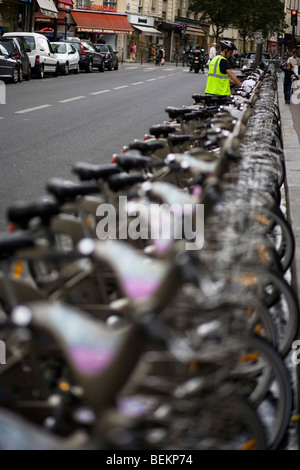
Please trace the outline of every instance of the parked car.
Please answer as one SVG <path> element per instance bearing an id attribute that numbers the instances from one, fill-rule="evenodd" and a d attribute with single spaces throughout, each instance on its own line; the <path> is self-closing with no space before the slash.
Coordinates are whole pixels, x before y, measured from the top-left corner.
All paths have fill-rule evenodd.
<path id="1" fill-rule="evenodd" d="M 97 51 L 91 41 L 84 39 L 81 40 L 77 38 L 75 38 L 70 41 L 74 46 L 78 50 L 80 58 L 79 62 L 80 70 L 84 70 L 89 73 L 93 71 L 94 68 L 97 68 L 101 72 L 105 72 L 105 65 L 103 56 Z"/>
<path id="2" fill-rule="evenodd" d="M 5 81 L 9 80 L 13 83 L 17 83 L 19 80 L 19 66 L 17 61 L 0 43 L 0 79 Z"/>
<path id="3" fill-rule="evenodd" d="M 54 54 L 50 43 L 48 39 L 43 35 L 38 33 L 30 32 L 10 32 L 8 33 L 4 33 L 3 37 L 22 37 L 26 42 L 31 51 L 28 54 L 30 60 L 31 68 L 31 73 L 39 78 L 43 78 L 45 74 L 51 74 L 56 77 L 58 74 L 58 61 Z"/>
<path id="4" fill-rule="evenodd" d="M 254 66 L 256 56 L 256 52 L 254 51 L 250 51 L 246 53 L 245 59 L 241 61 L 242 68 L 253 68 Z M 262 55 L 262 62 L 266 65 L 268 65 L 269 61 L 270 61 L 271 57 L 269 53 L 263 52 Z"/>
<path id="5" fill-rule="evenodd" d="M 26 80 L 30 80 L 31 76 L 31 67 L 29 57 L 27 53 L 31 51 L 30 50 L 24 41 L 20 38 L 16 38 L 0 37 L 0 44 L 7 50 L 10 55 L 11 53 L 18 63 L 19 81 L 23 81 L 23 76 Z"/>
<path id="6" fill-rule="evenodd" d="M 73 71 L 78 74 L 80 69 L 79 68 L 79 62 L 80 58 L 77 49 L 71 43 L 65 42 L 52 42 L 51 45 L 55 55 L 59 63 L 59 71 L 65 75 L 69 75 L 69 71 Z"/>
<path id="7" fill-rule="evenodd" d="M 113 69 L 118 71 L 118 60 L 117 51 L 114 51 L 112 47 L 110 45 L 104 44 L 94 44 L 95 48 L 99 52 L 103 55 L 105 64 L 105 68 L 110 71 Z"/>
<path id="8" fill-rule="evenodd" d="M 245 57 L 245 55 L 243 54 L 233 54 L 233 55 L 230 59 L 230 64 L 232 68 L 239 68 L 241 67 L 241 63 Z"/>

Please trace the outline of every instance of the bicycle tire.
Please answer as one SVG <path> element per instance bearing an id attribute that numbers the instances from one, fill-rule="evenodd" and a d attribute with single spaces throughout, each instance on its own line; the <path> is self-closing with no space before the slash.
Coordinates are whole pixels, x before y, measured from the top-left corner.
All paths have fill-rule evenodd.
<path id="1" fill-rule="evenodd" d="M 221 276 L 227 276 L 235 283 L 246 286 L 259 299 L 265 302 L 272 317 L 278 332 L 278 350 L 281 356 L 285 356 L 288 352 L 298 330 L 299 320 L 299 308 L 298 301 L 293 289 L 281 275 L 270 270 L 246 270 L 241 266 L 240 272 L 233 277 L 230 273 L 221 273 Z M 268 298 L 267 289 L 270 288 L 274 290 L 279 297 L 276 307 L 276 312 L 273 313 L 271 307 L 267 305 L 266 299 Z"/>
<path id="2" fill-rule="evenodd" d="M 290 267 L 295 253 L 295 239 L 290 224 L 284 219 L 283 219 L 279 213 L 269 209 L 265 209 L 261 210 L 259 209 L 252 215 L 251 219 L 256 222 L 253 228 L 254 232 L 257 227 L 261 228 L 262 233 L 272 242 L 280 258 L 284 273 Z M 274 237 L 278 239 L 274 241 Z M 250 226 L 250 231 L 253 229 Z M 280 235 L 278 233 L 280 229 Z M 279 237 L 279 243 L 277 242 Z M 274 232 L 277 231 L 277 234 Z"/>
<path id="3" fill-rule="evenodd" d="M 277 449 L 285 435 L 289 422 L 292 409 L 292 399 L 293 395 L 291 382 L 289 373 L 283 360 L 279 354 L 263 339 L 251 336 L 230 337 L 231 347 L 244 348 L 247 346 L 247 351 L 256 351 L 267 363 L 267 367 L 272 368 L 265 375 L 258 389 L 251 392 L 248 398 L 261 417 L 266 429 L 268 449 Z M 268 417 L 265 417 L 261 407 L 271 393 L 270 387 L 272 377 L 272 384 L 276 383 L 276 388 L 277 398 L 272 393 L 272 406 L 276 400 L 277 409 L 273 410 L 272 423 L 268 424 Z"/>

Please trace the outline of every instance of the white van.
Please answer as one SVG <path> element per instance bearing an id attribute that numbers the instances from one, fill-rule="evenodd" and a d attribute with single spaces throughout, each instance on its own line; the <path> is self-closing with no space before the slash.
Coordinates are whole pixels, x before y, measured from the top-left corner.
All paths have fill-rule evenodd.
<path id="1" fill-rule="evenodd" d="M 28 54 L 30 60 L 31 66 L 31 71 L 32 75 L 35 75 L 40 78 L 44 78 L 44 74 L 51 74 L 54 76 L 58 76 L 58 61 L 54 54 L 52 49 L 51 44 L 47 38 L 43 35 L 38 33 L 30 32 L 9 32 L 2 35 L 8 37 L 22 37 L 26 42 L 31 51 Z"/>

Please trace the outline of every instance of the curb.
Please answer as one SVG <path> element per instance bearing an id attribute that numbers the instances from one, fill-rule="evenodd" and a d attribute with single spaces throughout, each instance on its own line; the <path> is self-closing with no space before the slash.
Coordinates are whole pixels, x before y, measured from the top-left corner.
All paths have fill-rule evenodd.
<path id="1" fill-rule="evenodd" d="M 298 135 L 295 129 L 292 114 L 290 110 L 290 105 L 285 103 L 283 88 L 283 74 L 278 74 L 278 101 L 280 113 L 281 124 L 284 155 L 286 171 L 286 176 L 284 186 L 286 201 L 286 213 L 287 219 L 292 228 L 295 239 L 295 253 L 291 268 L 291 284 L 297 296 L 299 305 L 300 281 L 300 147 Z M 294 408 L 297 418 L 295 422 L 294 430 L 295 434 L 290 440 L 290 444 L 292 443 L 292 450 L 299 450 L 300 435 L 299 416 L 300 391 L 299 388 L 300 374 L 299 367 L 295 366 L 295 383 L 293 384 L 294 392 Z M 300 339 L 300 324 L 295 338 Z"/>

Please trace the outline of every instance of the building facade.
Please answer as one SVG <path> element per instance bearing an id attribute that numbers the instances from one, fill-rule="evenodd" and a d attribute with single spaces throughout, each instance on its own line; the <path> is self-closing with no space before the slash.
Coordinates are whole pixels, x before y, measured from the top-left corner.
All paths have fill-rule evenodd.
<path id="1" fill-rule="evenodd" d="M 137 61 L 149 61 L 154 60 L 157 48 L 162 45 L 165 50 L 167 60 L 171 61 L 189 47 L 199 44 L 207 53 L 215 38 L 213 25 L 201 20 L 201 15 L 193 13 L 190 9 L 190 0 L 0 0 L 0 34 L 9 31 L 56 31 L 58 37 L 70 37 L 89 38 L 96 43 L 102 33 L 105 41 L 118 51 L 119 59 L 129 60 L 129 50 L 133 40 L 137 45 Z M 284 47 L 300 44 L 299 26 L 291 26 L 291 11 L 295 10 L 300 13 L 300 0 L 285 0 L 285 19 L 288 26 L 284 34 L 271 36 L 264 47 L 274 54 L 282 54 Z M 230 28 L 222 33 L 223 38 L 233 40 L 239 52 L 243 52 L 243 42 L 238 30 Z M 247 39 L 246 50 L 255 49 L 255 37 Z"/>

